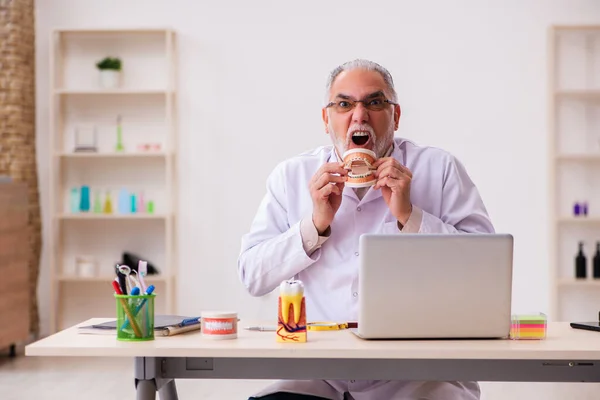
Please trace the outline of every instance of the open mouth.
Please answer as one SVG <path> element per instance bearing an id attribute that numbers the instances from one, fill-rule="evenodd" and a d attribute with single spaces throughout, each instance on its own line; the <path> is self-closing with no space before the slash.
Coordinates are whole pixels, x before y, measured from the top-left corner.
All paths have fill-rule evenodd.
<path id="1" fill-rule="evenodd" d="M 369 140 L 370 136 L 368 132 L 362 131 L 357 131 L 353 133 L 352 137 L 352 141 L 355 145 L 360 146 L 364 146 Z"/>

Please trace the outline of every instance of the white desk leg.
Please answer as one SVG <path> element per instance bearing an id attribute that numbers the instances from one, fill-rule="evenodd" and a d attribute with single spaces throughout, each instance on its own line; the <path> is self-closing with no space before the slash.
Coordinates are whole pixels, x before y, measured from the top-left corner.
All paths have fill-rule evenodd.
<path id="1" fill-rule="evenodd" d="M 156 400 L 156 386 L 154 380 L 138 380 L 136 386 L 136 391 L 137 393 L 136 400 Z"/>

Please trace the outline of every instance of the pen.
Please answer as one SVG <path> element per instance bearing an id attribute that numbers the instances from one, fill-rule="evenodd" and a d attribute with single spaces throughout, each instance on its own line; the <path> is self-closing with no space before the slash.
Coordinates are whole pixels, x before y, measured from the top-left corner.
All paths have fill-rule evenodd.
<path id="1" fill-rule="evenodd" d="M 276 331 L 277 329 L 276 327 L 272 326 L 249 326 L 251 327 L 247 327 L 243 328 L 246 330 L 253 331 L 259 331 L 264 332 L 269 331 Z"/>
<path id="2" fill-rule="evenodd" d="M 193 317 L 195 318 L 184 319 L 181 323 L 180 325 L 183 327 L 184 326 L 192 325 L 196 324 L 200 322 L 198 317 Z"/>
<path id="3" fill-rule="evenodd" d="M 131 289 L 130 295 L 133 296 L 139 296 L 140 294 L 140 289 L 136 286 Z M 140 301 L 134 301 L 134 299 L 130 299 L 130 303 L 129 301 L 130 308 L 132 308 L 140 304 Z M 145 325 L 146 325 L 145 320 L 141 320 L 142 325 L 143 335 L 146 336 L 146 332 Z M 122 329 L 126 329 L 127 325 L 129 325 L 125 322 L 122 327 Z M 137 313 L 135 313 L 133 317 L 137 317 Z"/>
<path id="4" fill-rule="evenodd" d="M 119 286 L 119 284 L 116 279 L 112 281 L 112 285 L 116 294 L 121 295 L 122 295 L 122 292 Z"/>
<path id="5" fill-rule="evenodd" d="M 148 299 L 143 299 L 143 300 L 140 304 L 136 309 L 135 311 L 135 315 L 137 315 L 141 309 L 145 304 L 147 300 Z M 152 294 L 155 288 L 154 285 L 150 285 L 147 289 L 145 293 L 145 295 L 149 295 Z"/>

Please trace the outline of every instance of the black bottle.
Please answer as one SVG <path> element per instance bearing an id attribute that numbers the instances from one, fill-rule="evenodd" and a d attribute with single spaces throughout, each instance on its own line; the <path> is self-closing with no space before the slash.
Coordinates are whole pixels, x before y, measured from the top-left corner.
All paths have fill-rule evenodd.
<path id="1" fill-rule="evenodd" d="M 587 274 L 586 268 L 586 264 L 587 260 L 583 252 L 583 242 L 579 242 L 579 251 L 575 259 L 576 278 L 586 278 Z"/>
<path id="2" fill-rule="evenodd" d="M 596 253 L 593 259 L 593 277 L 596 278 L 600 278 L 600 242 L 597 242 L 597 246 Z"/>

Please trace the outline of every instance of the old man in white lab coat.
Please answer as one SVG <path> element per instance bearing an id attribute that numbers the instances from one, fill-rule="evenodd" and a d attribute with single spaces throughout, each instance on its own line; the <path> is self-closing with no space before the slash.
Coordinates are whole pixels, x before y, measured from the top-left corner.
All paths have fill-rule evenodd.
<path id="1" fill-rule="evenodd" d="M 268 178 L 267 190 L 249 231 L 243 238 L 238 264 L 239 277 L 251 295 L 262 296 L 276 289 L 282 281 L 295 277 L 304 282 L 307 308 L 312 320 L 335 321 L 356 321 L 358 298 L 358 247 L 360 234 L 369 233 L 445 233 L 468 232 L 494 233 L 494 229 L 476 187 L 459 161 L 446 151 L 437 148 L 420 146 L 410 141 L 393 137 L 402 116 L 392 78 L 388 71 L 376 63 L 364 60 L 355 60 L 336 68 L 330 75 L 326 90 L 326 100 L 322 113 L 326 133 L 330 135 L 333 145 L 325 146 L 299 155 L 279 164 Z M 478 382 L 425 382 L 403 381 L 400 375 L 397 381 L 280 381 L 255 394 L 255 398 L 274 400 L 299 399 L 338 399 L 371 400 L 386 399 L 472 400 L 481 398 Z M 376 183 L 368 188 L 351 188 L 345 185 L 349 173 L 343 168 L 342 157 L 347 149 L 364 148 L 376 153 L 378 160 L 374 163 Z"/>

